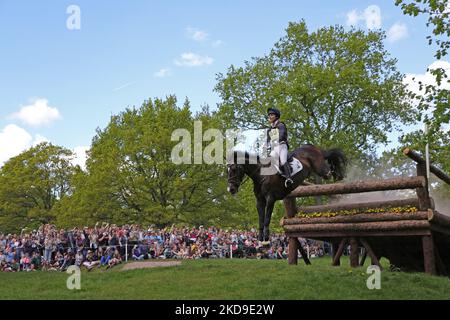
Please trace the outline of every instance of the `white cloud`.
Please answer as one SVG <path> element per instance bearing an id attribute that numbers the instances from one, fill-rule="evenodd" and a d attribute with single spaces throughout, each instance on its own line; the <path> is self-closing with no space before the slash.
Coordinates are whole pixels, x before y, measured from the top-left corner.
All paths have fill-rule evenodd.
<path id="1" fill-rule="evenodd" d="M 212 41 L 212 45 L 215 49 L 216 48 L 223 45 L 225 43 L 221 40 L 217 40 L 213 42 Z"/>
<path id="2" fill-rule="evenodd" d="M 387 40 L 390 42 L 395 42 L 397 41 L 408 37 L 408 30 L 406 25 L 402 23 L 396 23 L 388 30 L 387 35 Z"/>
<path id="3" fill-rule="evenodd" d="M 180 58 L 180 59 L 175 60 L 175 64 L 179 66 L 196 67 L 198 67 L 212 64 L 214 60 L 211 57 L 207 56 L 201 56 L 197 54 L 191 53 L 193 52 L 189 52 L 187 53 L 183 53 Z"/>
<path id="4" fill-rule="evenodd" d="M 382 23 L 381 22 L 382 19 L 381 14 L 381 10 L 378 6 L 374 5 L 369 5 L 363 12 L 359 12 L 355 9 L 351 11 L 349 11 L 346 15 L 347 18 L 346 23 L 349 26 L 357 26 L 359 21 L 365 21 L 366 26 L 369 30 L 373 29 L 377 29 L 381 28 Z"/>
<path id="5" fill-rule="evenodd" d="M 36 134 L 32 143 L 32 146 L 35 146 L 43 142 L 50 142 L 50 140 L 43 136 L 39 134 Z"/>
<path id="6" fill-rule="evenodd" d="M 349 26 L 355 26 L 357 25 L 359 20 L 360 20 L 360 16 L 357 11 L 355 9 L 347 13 L 347 19 L 346 24 Z"/>
<path id="7" fill-rule="evenodd" d="M 11 118 L 20 120 L 24 123 L 33 126 L 39 126 L 48 124 L 60 118 L 61 118 L 60 114 L 57 108 L 52 107 L 48 105 L 48 100 L 44 99 L 37 99 L 32 101 L 30 105 L 25 106 L 20 109 L 20 111 L 11 115 Z"/>
<path id="8" fill-rule="evenodd" d="M 189 27 L 187 28 L 186 29 L 187 37 L 194 40 L 194 41 L 201 42 L 208 40 L 209 34 L 204 31 L 195 28 Z"/>
<path id="9" fill-rule="evenodd" d="M 420 82 L 424 85 L 436 85 L 436 81 L 434 76 L 428 71 L 423 74 L 406 74 L 403 80 L 404 84 L 407 85 L 409 90 L 417 94 L 424 94 L 420 90 Z M 450 62 L 442 60 L 439 60 L 432 63 L 427 69 L 435 69 L 442 68 L 446 71 L 447 75 L 450 75 Z M 450 83 L 446 81 L 448 79 L 444 79 L 441 84 L 441 88 L 445 89 L 450 90 Z"/>
<path id="10" fill-rule="evenodd" d="M 425 86 L 428 85 L 437 85 L 435 78 L 429 71 L 422 74 L 406 74 L 402 82 L 407 85 L 407 88 L 414 93 L 420 95 L 424 95 L 424 90 L 420 91 L 420 83 Z M 441 68 L 444 69 L 447 75 L 450 75 L 450 62 L 441 60 L 438 60 L 431 64 L 428 68 L 430 70 Z M 440 88 L 450 90 L 450 83 L 447 78 L 442 80 Z M 426 111 L 426 115 L 431 116 L 435 109 L 436 108 L 432 107 Z M 443 128 L 444 131 L 450 131 L 450 125 L 444 125 Z"/>
<path id="11" fill-rule="evenodd" d="M 8 124 L 0 133 L 0 167 L 9 159 L 18 155 L 29 148 L 38 144 L 45 141 L 49 141 L 48 139 L 38 134 L 33 139 L 32 135 L 22 128 L 14 124 Z"/>
<path id="12" fill-rule="evenodd" d="M 73 149 L 73 152 L 75 155 L 71 162 L 74 165 L 79 165 L 84 171 L 86 168 L 87 152 L 90 148 L 87 146 L 78 146 Z"/>
<path id="13" fill-rule="evenodd" d="M 162 68 L 164 69 L 161 69 L 153 74 L 154 77 L 161 78 L 167 77 L 171 75 L 171 73 L 170 69 L 166 68 Z"/>
<path id="14" fill-rule="evenodd" d="M 364 19 L 366 23 L 366 25 L 369 30 L 372 29 L 376 29 L 381 28 L 381 11 L 379 7 L 375 5 L 369 5 L 364 11 Z"/>

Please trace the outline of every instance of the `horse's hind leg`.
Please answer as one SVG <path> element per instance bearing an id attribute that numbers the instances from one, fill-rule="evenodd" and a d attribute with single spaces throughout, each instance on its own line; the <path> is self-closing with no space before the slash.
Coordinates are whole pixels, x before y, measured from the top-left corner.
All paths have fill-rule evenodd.
<path id="1" fill-rule="evenodd" d="M 259 241 L 263 241 L 264 239 L 263 231 L 264 231 L 265 211 L 266 206 L 266 202 L 265 198 L 259 198 L 261 199 L 257 199 L 257 209 L 259 217 L 259 230 L 258 239 Z"/>
<path id="2" fill-rule="evenodd" d="M 269 241 L 270 232 L 269 228 L 272 214 L 274 207 L 275 200 L 271 197 L 270 197 L 267 199 L 266 200 L 265 217 L 264 222 L 264 241 Z"/>

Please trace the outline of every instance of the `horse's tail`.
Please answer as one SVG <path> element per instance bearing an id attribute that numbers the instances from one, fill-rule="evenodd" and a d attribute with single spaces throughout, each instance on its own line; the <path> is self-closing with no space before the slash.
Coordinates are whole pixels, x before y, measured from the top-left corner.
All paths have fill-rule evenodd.
<path id="1" fill-rule="evenodd" d="M 332 149 L 328 150 L 324 150 L 324 157 L 328 162 L 331 168 L 332 174 L 334 178 L 335 182 L 336 181 L 342 180 L 345 176 L 346 172 L 346 169 L 348 162 L 347 158 L 343 152 L 339 149 Z"/>

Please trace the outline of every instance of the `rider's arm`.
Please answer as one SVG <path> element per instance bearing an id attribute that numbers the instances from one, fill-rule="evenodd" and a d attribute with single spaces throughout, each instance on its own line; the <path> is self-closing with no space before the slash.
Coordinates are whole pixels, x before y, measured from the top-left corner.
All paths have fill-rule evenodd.
<path id="1" fill-rule="evenodd" d="M 279 131 L 279 143 L 287 143 L 287 129 L 284 123 L 280 122 L 277 127 Z"/>

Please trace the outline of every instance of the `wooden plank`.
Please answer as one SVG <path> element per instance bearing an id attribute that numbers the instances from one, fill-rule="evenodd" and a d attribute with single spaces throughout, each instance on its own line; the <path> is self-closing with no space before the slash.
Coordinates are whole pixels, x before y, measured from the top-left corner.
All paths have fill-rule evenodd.
<path id="1" fill-rule="evenodd" d="M 357 232 L 353 231 L 342 232 L 334 231 L 333 232 L 327 231 L 318 231 L 300 232 L 296 231 L 290 232 L 286 232 L 287 236 L 299 237 L 312 239 L 316 239 L 320 238 L 323 239 L 338 238 L 355 236 L 358 237 L 386 237 L 390 236 L 395 237 L 414 236 L 418 236 L 431 235 L 431 231 L 427 227 L 427 229 L 406 230 L 390 231 L 385 231 L 381 232 L 377 231 L 361 231 Z"/>
<path id="2" fill-rule="evenodd" d="M 366 202 L 358 203 L 338 204 L 334 204 L 315 206 L 298 207 L 297 210 L 299 213 L 303 213 L 307 214 L 309 213 L 324 212 L 334 212 L 341 211 L 358 209 L 359 210 L 367 209 L 384 208 L 389 208 L 410 206 L 418 208 L 419 204 L 419 200 L 416 198 L 411 198 L 409 199 L 392 200 L 386 201 Z"/>
<path id="3" fill-rule="evenodd" d="M 430 163 L 430 171 L 434 174 L 439 178 L 448 184 L 450 184 L 450 176 L 440 169 L 434 165 Z M 421 155 L 415 151 L 409 148 L 405 148 L 403 151 L 404 154 L 410 158 L 418 163 L 421 163 L 425 164 L 425 159 L 423 159 Z"/>
<path id="4" fill-rule="evenodd" d="M 281 226 L 290 225 L 304 224 L 341 223 L 358 223 L 367 222 L 388 221 L 411 220 L 429 220 L 429 215 L 428 211 L 417 211 L 419 212 L 397 213 L 392 212 L 378 213 L 363 213 L 351 215 L 338 215 L 334 217 L 319 217 L 303 218 L 295 217 L 287 219 L 282 219 Z"/>
<path id="5" fill-rule="evenodd" d="M 426 186 L 426 182 L 424 176 L 419 176 L 417 177 L 395 178 L 380 180 L 373 180 L 359 181 L 347 183 L 341 183 L 321 185 L 305 186 L 300 186 L 293 190 L 287 197 L 302 197 L 319 195 L 342 194 L 356 193 L 376 191 L 408 189 L 412 189 Z"/>
<path id="6" fill-rule="evenodd" d="M 381 221 L 373 222 L 351 223 L 332 223 L 310 224 L 283 225 L 285 232 L 289 232 L 318 231 L 388 231 L 392 231 L 418 229 L 428 228 L 431 226 L 427 220 L 402 220 L 400 221 Z"/>

